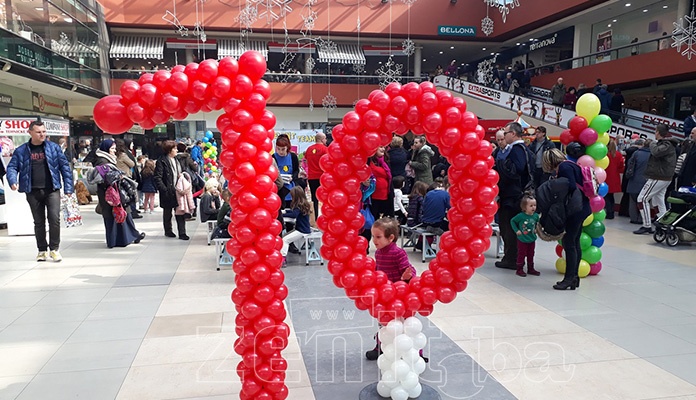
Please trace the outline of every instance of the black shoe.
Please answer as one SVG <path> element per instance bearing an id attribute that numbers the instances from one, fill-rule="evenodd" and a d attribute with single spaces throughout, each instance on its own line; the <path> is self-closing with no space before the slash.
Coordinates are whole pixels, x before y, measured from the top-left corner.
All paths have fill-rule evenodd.
<path id="1" fill-rule="evenodd" d="M 301 252 L 292 242 L 289 246 L 288 250 L 290 253 L 297 254 L 301 254 Z"/>
<path id="2" fill-rule="evenodd" d="M 174 238 L 176 237 L 176 234 L 170 231 L 171 232 L 165 232 L 165 236 L 167 237 Z"/>
<path id="3" fill-rule="evenodd" d="M 134 242 L 136 244 L 140 243 L 142 239 L 144 239 L 146 235 L 145 232 L 141 232 L 138 237 L 138 238 L 135 239 Z"/>
<path id="4" fill-rule="evenodd" d="M 612 215 L 610 216 L 608 215 L 604 218 L 607 219 L 611 219 L 609 220 L 614 219 L 614 216 Z"/>
<path id="5" fill-rule="evenodd" d="M 579 286 L 578 278 L 569 281 L 563 280 L 552 287 L 556 290 L 575 290 L 576 286 Z"/>
<path id="6" fill-rule="evenodd" d="M 647 234 L 645 233 L 653 234 L 654 232 L 655 231 L 651 228 L 646 227 L 642 227 L 637 230 L 632 232 L 635 234 Z"/>
<path id="7" fill-rule="evenodd" d="M 631 224 L 638 224 L 642 225 L 642 221 L 630 221 Z"/>
<path id="8" fill-rule="evenodd" d="M 373 361 L 378 359 L 379 355 L 382 353 L 377 347 L 374 349 L 366 352 L 366 356 L 367 360 Z"/>
<path id="9" fill-rule="evenodd" d="M 132 218 L 135 219 L 139 219 L 144 217 L 140 214 L 141 213 L 136 212 L 133 212 L 132 214 Z"/>
<path id="10" fill-rule="evenodd" d="M 502 261 L 497 261 L 499 262 L 495 262 L 495 267 L 499 268 L 506 269 L 516 270 L 518 268 L 513 264 L 509 264 Z"/>
<path id="11" fill-rule="evenodd" d="M 181 234 L 180 236 L 179 234 L 179 239 L 184 240 L 188 240 L 191 238 L 185 234 Z"/>

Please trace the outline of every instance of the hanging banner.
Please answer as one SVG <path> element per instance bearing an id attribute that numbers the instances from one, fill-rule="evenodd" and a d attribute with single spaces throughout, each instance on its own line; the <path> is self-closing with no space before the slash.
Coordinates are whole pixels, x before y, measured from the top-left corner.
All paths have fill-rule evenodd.
<path id="1" fill-rule="evenodd" d="M 324 131 L 317 129 L 305 129 L 301 130 L 276 130 L 276 139 L 281 134 L 287 134 L 291 143 L 291 151 L 296 153 L 299 157 L 303 155 L 307 148 L 316 143 L 315 137 L 318 133 L 322 133 Z"/>
<path id="2" fill-rule="evenodd" d="M 597 37 L 597 41 L 596 50 L 598 52 L 609 50 L 612 48 L 612 30 L 602 32 L 598 33 Z M 598 54 L 596 57 L 596 63 L 606 62 L 611 60 L 611 53 L 608 52 L 603 54 Z"/>

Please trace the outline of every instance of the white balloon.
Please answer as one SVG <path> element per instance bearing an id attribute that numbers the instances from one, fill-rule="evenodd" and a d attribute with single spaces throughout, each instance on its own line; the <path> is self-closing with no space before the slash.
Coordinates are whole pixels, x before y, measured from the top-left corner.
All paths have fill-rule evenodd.
<path id="1" fill-rule="evenodd" d="M 390 369 L 391 365 L 394 361 L 389 359 L 383 354 L 378 357 L 377 362 L 378 368 L 382 371 L 389 369 Z"/>
<path id="2" fill-rule="evenodd" d="M 387 330 L 391 332 L 393 336 L 396 336 L 403 333 L 403 324 L 402 319 L 394 319 L 387 324 Z"/>
<path id="3" fill-rule="evenodd" d="M 392 332 L 385 327 L 381 327 L 379 331 L 378 336 L 381 343 L 390 344 L 388 343 L 393 343 L 395 336 Z"/>
<path id="4" fill-rule="evenodd" d="M 419 380 L 418 375 L 414 372 L 409 372 L 405 378 L 401 379 L 400 380 L 401 385 L 404 389 L 409 390 L 415 388 L 417 384 L 418 386 Z"/>
<path id="5" fill-rule="evenodd" d="M 421 332 L 423 327 L 421 321 L 415 317 L 408 317 L 404 322 L 404 333 L 410 336 L 414 336 Z"/>
<path id="6" fill-rule="evenodd" d="M 397 355 L 401 355 L 404 354 L 414 347 L 414 342 L 407 334 L 402 334 L 397 336 L 394 340 L 395 348 L 396 346 Z"/>
<path id="7" fill-rule="evenodd" d="M 425 371 L 426 367 L 426 365 L 425 361 L 421 358 L 419 358 L 413 365 L 413 370 L 416 374 L 420 375 L 421 374 Z"/>
<path id="8" fill-rule="evenodd" d="M 382 382 L 391 388 L 395 388 L 395 387 L 399 386 L 399 382 L 396 376 L 392 370 L 387 370 L 382 373 L 382 377 L 380 381 L 381 382 Z"/>
<path id="9" fill-rule="evenodd" d="M 422 386 L 420 383 L 416 383 L 418 384 L 413 388 L 407 391 L 410 398 L 417 398 L 421 395 L 422 391 Z"/>
<path id="10" fill-rule="evenodd" d="M 383 343 L 382 347 L 383 355 L 385 355 L 388 359 L 392 361 L 396 359 L 396 350 L 394 344 L 388 344 L 384 345 Z"/>
<path id="11" fill-rule="evenodd" d="M 400 387 L 393 388 L 391 391 L 391 399 L 394 400 L 407 400 L 409 396 L 407 390 L 399 386 Z"/>
<path id="12" fill-rule="evenodd" d="M 392 368 L 391 369 L 394 373 L 397 379 L 402 379 L 406 377 L 411 372 L 411 368 L 405 361 L 401 360 L 397 360 L 392 364 Z"/>
<path id="13" fill-rule="evenodd" d="M 381 381 L 377 383 L 377 391 L 380 396 L 385 397 L 390 397 L 392 388 L 385 383 Z"/>
<path id="14" fill-rule="evenodd" d="M 427 343 L 427 337 L 422 332 L 417 334 L 413 337 L 413 346 L 417 349 L 423 349 Z"/>
<path id="15" fill-rule="evenodd" d="M 414 348 L 412 348 L 408 350 L 408 351 L 401 355 L 401 358 L 410 365 L 414 365 L 420 357 L 419 351 Z"/>

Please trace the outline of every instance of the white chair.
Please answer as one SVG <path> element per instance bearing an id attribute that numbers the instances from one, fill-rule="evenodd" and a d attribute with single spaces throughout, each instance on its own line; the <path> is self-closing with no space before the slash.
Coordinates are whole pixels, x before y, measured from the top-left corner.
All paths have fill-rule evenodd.
<path id="1" fill-rule="evenodd" d="M 308 234 L 303 234 L 305 243 L 304 246 L 306 257 L 306 265 L 308 266 L 311 261 L 320 261 L 321 265 L 324 265 L 324 261 L 319 252 L 318 248 L 321 243 L 322 237 L 322 232 L 317 230 L 312 230 L 312 232 Z"/>
<path id="2" fill-rule="evenodd" d="M 226 244 L 229 238 L 218 238 L 211 241 L 215 243 L 217 266 L 217 271 L 220 271 L 220 267 L 223 265 L 232 265 L 233 261 L 233 257 L 226 251 Z"/>

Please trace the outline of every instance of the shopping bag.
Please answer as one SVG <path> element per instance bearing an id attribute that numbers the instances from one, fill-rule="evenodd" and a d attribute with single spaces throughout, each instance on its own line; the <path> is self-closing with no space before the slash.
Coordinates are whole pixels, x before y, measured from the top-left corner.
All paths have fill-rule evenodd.
<path id="1" fill-rule="evenodd" d="M 62 207 L 63 219 L 67 228 L 79 226 L 83 225 L 82 217 L 80 212 L 77 197 L 74 193 L 69 195 L 63 194 L 61 198 Z"/>

